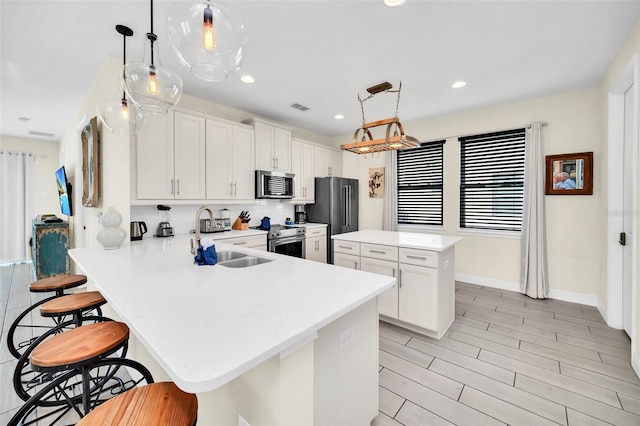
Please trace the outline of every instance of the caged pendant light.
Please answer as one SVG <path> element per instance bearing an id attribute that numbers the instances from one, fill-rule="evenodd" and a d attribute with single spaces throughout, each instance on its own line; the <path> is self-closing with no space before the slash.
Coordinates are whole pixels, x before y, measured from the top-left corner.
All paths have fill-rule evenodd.
<path id="1" fill-rule="evenodd" d="M 240 68 L 245 56 L 247 40 L 243 24 L 232 18 L 228 12 L 209 0 L 201 0 L 194 2 L 175 1 L 168 10 L 167 25 L 167 32 L 174 51 L 182 64 L 196 77 L 205 81 L 212 82 L 222 81 Z"/>
<path id="2" fill-rule="evenodd" d="M 360 104 L 362 115 L 362 126 L 354 132 L 352 143 L 341 145 L 341 149 L 358 154 L 366 154 L 378 152 L 411 148 L 420 146 L 419 142 L 416 138 L 409 136 L 404 133 L 404 129 L 398 117 L 398 112 L 402 85 L 401 81 L 397 90 L 392 90 L 392 85 L 388 82 L 384 82 L 368 88 L 369 96 L 362 100 L 358 94 L 358 100 Z M 377 94 L 382 92 L 387 93 L 397 93 L 397 99 L 394 117 L 377 121 L 366 123 L 364 112 L 364 102 L 372 98 Z M 382 126 L 386 126 L 386 133 L 384 138 L 374 139 L 370 129 Z"/>
<path id="3" fill-rule="evenodd" d="M 145 42 L 145 54 L 142 62 L 124 65 L 122 80 L 126 92 L 134 103 L 144 112 L 159 113 L 166 113 L 178 103 L 182 94 L 182 80 L 178 75 L 161 66 L 159 57 L 158 38 L 153 31 L 153 0 L 150 0 L 151 8 L 151 31 L 145 35 L 149 41 L 148 48 Z"/>
<path id="4" fill-rule="evenodd" d="M 123 91 L 121 99 L 111 99 L 99 101 L 97 108 L 97 114 L 104 127 L 111 132 L 117 131 L 118 133 L 125 134 L 129 133 L 133 134 L 140 125 L 142 121 L 142 116 L 134 103 L 130 103 L 127 98 L 126 93 Z M 126 64 L 126 39 L 134 34 L 130 28 L 122 25 L 116 25 L 115 30 L 123 36 L 123 68 Z"/>

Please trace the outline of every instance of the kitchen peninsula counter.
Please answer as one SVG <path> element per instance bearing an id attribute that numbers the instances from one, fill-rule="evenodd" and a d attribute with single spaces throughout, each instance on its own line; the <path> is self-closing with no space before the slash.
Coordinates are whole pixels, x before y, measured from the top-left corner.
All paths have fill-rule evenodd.
<path id="1" fill-rule="evenodd" d="M 200 405 L 198 420 L 201 424 L 233 424 L 241 414 L 250 424 L 368 424 L 377 413 L 377 349 L 378 329 L 376 296 L 392 286 L 396 279 L 252 249 L 216 242 L 217 251 L 231 250 L 274 260 L 267 263 L 241 268 L 229 268 L 222 265 L 196 266 L 189 251 L 189 235 L 179 235 L 172 238 L 145 239 L 114 250 L 83 248 L 70 250 L 70 256 L 96 289 L 102 293 L 116 317 L 127 324 L 136 340 L 131 346 L 131 354 L 151 369 L 156 380 L 171 379 L 183 390 L 198 394 Z"/>

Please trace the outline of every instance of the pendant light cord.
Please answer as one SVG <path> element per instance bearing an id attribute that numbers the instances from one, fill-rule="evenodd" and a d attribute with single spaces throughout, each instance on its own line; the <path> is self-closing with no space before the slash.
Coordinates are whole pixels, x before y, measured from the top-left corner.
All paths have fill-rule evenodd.
<path id="1" fill-rule="evenodd" d="M 150 41 L 150 52 L 151 56 L 150 61 L 151 66 L 154 66 L 154 43 L 157 39 L 157 37 L 154 32 L 153 23 L 153 0 L 150 0 L 150 33 L 147 34 L 147 36 Z"/>

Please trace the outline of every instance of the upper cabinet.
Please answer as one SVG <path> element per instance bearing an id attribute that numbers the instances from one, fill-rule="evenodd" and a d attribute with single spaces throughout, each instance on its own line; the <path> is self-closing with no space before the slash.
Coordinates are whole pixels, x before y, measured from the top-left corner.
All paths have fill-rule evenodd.
<path id="1" fill-rule="evenodd" d="M 342 177 L 342 152 L 328 148 L 323 148 L 315 146 L 315 177 L 329 177 L 331 176 Z"/>
<path id="2" fill-rule="evenodd" d="M 292 172 L 291 153 L 291 130 L 256 118 L 250 118 L 242 122 L 253 126 L 255 133 L 255 167 L 259 170 L 266 170 L 284 172 Z"/>
<path id="3" fill-rule="evenodd" d="M 314 180 L 315 174 L 315 153 L 314 146 L 302 140 L 293 138 L 292 141 L 292 171 L 295 175 L 295 195 L 294 202 L 315 203 L 315 198 L 314 194 L 315 184 Z"/>
<path id="4" fill-rule="evenodd" d="M 201 199 L 205 198 L 205 119 L 176 111 L 165 114 L 150 114 L 145 117 L 144 123 L 136 135 L 135 154 L 136 198 L 142 200 L 165 200 L 176 199 L 180 200 Z"/>
<path id="5" fill-rule="evenodd" d="M 218 200 L 253 201 L 255 193 L 254 164 L 254 131 L 250 127 L 223 121 L 207 119 L 206 124 L 206 198 Z"/>

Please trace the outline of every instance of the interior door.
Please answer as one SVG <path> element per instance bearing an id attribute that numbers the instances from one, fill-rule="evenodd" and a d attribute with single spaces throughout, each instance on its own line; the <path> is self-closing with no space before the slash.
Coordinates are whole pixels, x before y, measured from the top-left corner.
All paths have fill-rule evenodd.
<path id="1" fill-rule="evenodd" d="M 633 104 L 634 98 L 633 96 L 634 84 L 624 94 L 624 122 L 623 157 L 623 179 L 622 184 L 623 192 L 622 223 L 624 238 L 621 234 L 621 244 L 623 244 L 622 263 L 622 275 L 623 327 L 626 333 L 631 337 L 632 311 L 632 270 L 633 266 L 632 249 L 632 243 L 634 236 L 632 233 L 632 216 L 631 211 L 633 207 L 632 203 L 634 186 L 633 181 L 632 159 L 633 128 Z"/>

